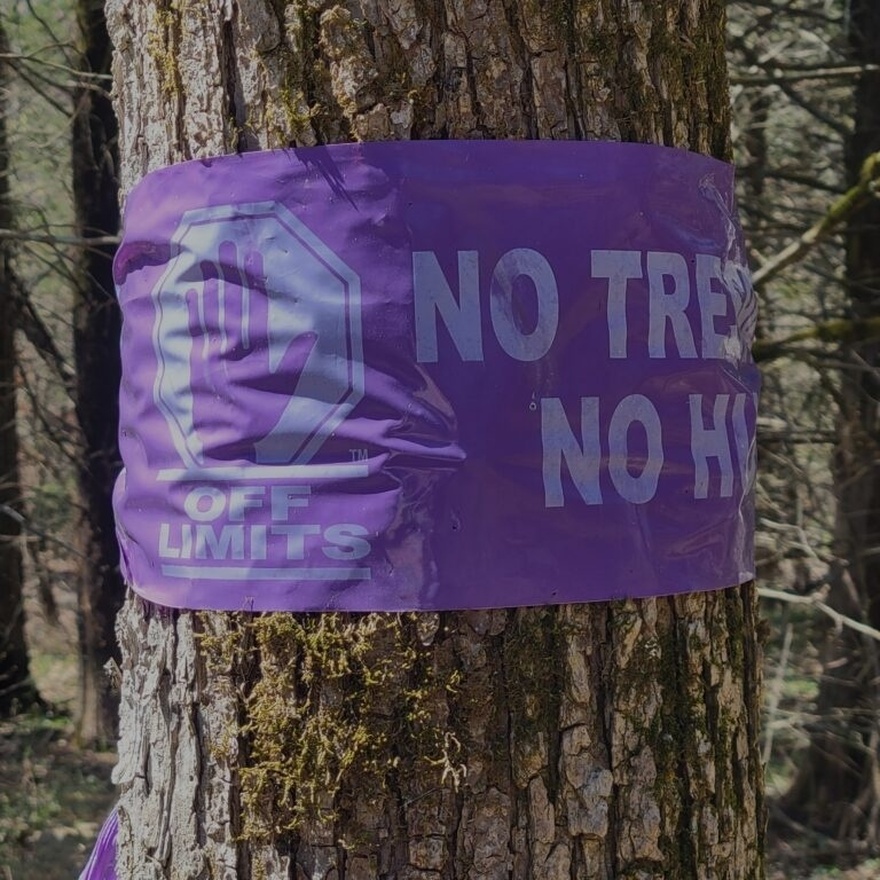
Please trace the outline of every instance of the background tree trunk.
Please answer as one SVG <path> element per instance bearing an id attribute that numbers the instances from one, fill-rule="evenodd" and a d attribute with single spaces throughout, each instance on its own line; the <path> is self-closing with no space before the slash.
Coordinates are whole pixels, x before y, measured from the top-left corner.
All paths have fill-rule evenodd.
<path id="1" fill-rule="evenodd" d="M 743 586 L 712 593 L 608 604 L 422 615 L 232 615 L 166 611 L 129 598 L 119 621 L 123 673 L 120 751 L 120 877 L 275 878 L 432 880 L 436 879 L 762 877 L 762 782 L 758 752 L 758 656 L 753 589 Z M 178 160 L 252 148 L 387 138 L 601 138 L 664 143 L 727 158 L 729 150 L 722 0 L 587 0 L 577 3 L 528 0 L 367 0 L 357 3 L 210 0 L 197 4 L 109 1 L 108 22 L 117 53 L 114 68 L 124 190 L 150 170 Z"/>
<path id="2" fill-rule="evenodd" d="M 782 814 L 798 821 L 858 852 L 876 852 L 880 840 L 880 644 L 849 629 L 829 635 L 817 706 L 818 718 L 807 755 L 792 786 L 780 804 Z M 829 601 L 842 613 L 880 629 L 880 447 L 880 419 L 878 415 L 880 344 L 875 339 L 847 347 L 840 358 L 847 365 L 840 375 L 841 418 L 834 473 L 838 497 L 838 554 L 843 562 L 838 566 Z M 852 216 L 846 232 L 847 282 L 853 319 L 877 319 L 880 309 L 880 202 L 874 199 Z M 864 72 L 856 85 L 854 129 L 846 150 L 848 187 L 856 184 L 866 158 L 880 150 L 880 72 Z M 853 62 L 866 65 L 880 65 L 880 7 L 872 0 L 851 0 L 849 26 Z"/>
<path id="3" fill-rule="evenodd" d="M 28 656 L 25 640 L 22 586 L 23 579 L 21 545 L 21 497 L 18 454 L 19 450 L 16 417 L 16 359 L 14 338 L 16 319 L 10 265 L 10 244 L 0 241 L 0 717 L 27 706 L 37 700 L 37 693 L 30 678 Z M 6 112 L 5 99 L 8 92 L 8 63 L 0 57 L 0 229 L 11 229 L 13 221 L 9 182 L 9 152 L 6 131 Z M 0 54 L 9 54 L 8 42 L 0 19 Z"/>
<path id="4" fill-rule="evenodd" d="M 121 370 L 119 354 L 120 316 L 114 293 L 111 263 L 115 248 L 104 245 L 81 249 L 77 259 L 74 310 L 74 344 L 76 371 L 76 412 L 81 435 L 81 453 L 78 476 L 83 506 L 82 522 L 78 531 L 83 560 L 79 573 L 78 618 L 81 690 L 78 736 L 86 743 L 106 744 L 115 741 L 118 701 L 104 668 L 109 660 L 119 658 L 113 626 L 126 592 L 121 578 L 111 499 L 113 484 L 120 468 L 118 446 L 118 392 Z M 116 121 L 109 95 L 109 83 L 92 80 L 75 90 L 72 126 L 72 166 L 77 232 L 83 238 L 113 236 L 119 229 Z M 82 36 L 81 63 L 86 73 L 110 74 L 112 49 L 107 32 L 102 0 L 78 0 L 77 17 Z"/>

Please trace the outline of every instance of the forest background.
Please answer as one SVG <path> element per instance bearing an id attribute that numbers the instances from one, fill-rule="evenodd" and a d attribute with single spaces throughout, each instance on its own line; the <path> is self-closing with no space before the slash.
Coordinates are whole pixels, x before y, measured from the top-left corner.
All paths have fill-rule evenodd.
<path id="1" fill-rule="evenodd" d="M 762 611 L 766 622 L 763 750 L 769 806 L 771 875 L 877 877 L 880 849 L 880 671 L 876 564 L 880 564 L 880 493 L 874 485 L 880 439 L 876 378 L 880 332 L 880 226 L 877 209 L 880 91 L 880 14 L 868 0 L 729 2 L 728 43 L 740 205 L 761 305 L 757 356 L 765 381 L 759 426 L 758 553 Z M 112 116 L 109 111 L 109 52 L 99 4 L 88 0 L 1 0 L 0 5 L 0 469 L 0 669 L 0 875 L 18 880 L 75 876 L 114 797 L 108 777 L 113 764 L 112 611 L 122 599 L 108 517 L 109 491 L 115 467 L 115 394 L 118 321 L 108 272 L 116 226 Z"/>

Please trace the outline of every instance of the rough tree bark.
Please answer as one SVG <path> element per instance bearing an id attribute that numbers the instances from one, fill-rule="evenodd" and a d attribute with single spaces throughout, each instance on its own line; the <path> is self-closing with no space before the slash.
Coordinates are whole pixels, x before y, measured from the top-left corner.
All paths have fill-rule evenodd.
<path id="1" fill-rule="evenodd" d="M 114 248 L 106 245 L 81 249 L 77 259 L 74 311 L 74 345 L 76 369 L 76 412 L 81 434 L 81 454 L 78 472 L 83 514 L 78 533 L 82 554 L 78 586 L 78 621 L 80 656 L 80 716 L 78 720 L 78 738 L 87 743 L 109 743 L 115 740 L 118 701 L 103 667 L 118 656 L 114 631 L 115 618 L 126 591 L 120 573 L 111 499 L 113 484 L 119 470 L 117 389 L 120 381 L 119 335 L 121 322 L 113 288 L 112 263 Z M 72 165 L 77 231 L 82 238 L 113 236 L 119 229 L 119 219 L 116 145 L 117 125 L 109 94 L 98 81 L 90 80 L 75 90 L 72 129 Z M 78 0 L 77 16 L 82 38 L 82 67 L 87 74 L 110 72 L 112 49 L 107 33 L 102 0 Z"/>
<path id="2" fill-rule="evenodd" d="M 880 644 L 848 630 L 829 635 L 817 706 L 820 722 L 814 729 L 807 755 L 792 785 L 780 804 L 781 813 L 859 852 L 876 852 L 880 842 Z M 877 409 L 880 345 L 876 340 L 853 344 L 841 352 L 847 366 L 840 374 L 841 423 L 836 452 L 835 477 L 838 499 L 838 555 L 844 561 L 837 569 L 829 601 L 845 614 L 880 628 L 880 463 L 880 422 Z M 851 316 L 856 319 L 875 319 L 880 313 L 880 203 L 876 199 L 852 215 L 846 230 L 846 267 Z M 864 72 L 856 86 L 854 130 L 846 149 L 848 186 L 856 185 L 867 158 L 880 150 L 880 72 Z M 866 65 L 880 64 L 880 8 L 871 0 L 852 0 L 850 7 L 850 43 L 854 61 Z"/>
<path id="3" fill-rule="evenodd" d="M 0 242 L 0 717 L 25 707 L 38 698 L 30 677 L 27 647 L 25 642 L 20 518 L 21 510 L 16 403 L 15 310 L 9 261 L 11 256 L 9 244 Z M 13 217 L 9 183 L 9 152 L 6 131 L 6 113 L 5 100 L 8 89 L 8 63 L 0 58 L 0 229 L 12 228 Z M 0 20 L 0 54 L 8 54 L 8 41 Z"/>
<path id="4" fill-rule="evenodd" d="M 125 603 L 118 629 L 123 653 L 120 758 L 115 777 L 120 789 L 120 876 L 126 878 L 272 878 L 439 880 L 443 878 L 756 878 L 762 876 L 762 784 L 757 747 L 758 653 L 753 589 L 747 585 L 705 594 L 601 605 L 422 615 L 228 615 L 164 611 L 132 598 Z M 117 52 L 114 67 L 124 191 L 147 171 L 183 159 L 254 148 L 382 138 L 601 138 L 663 143 L 723 157 L 730 155 L 722 0 L 581 0 L 394 0 L 351 2 L 256 0 L 109 0 L 108 23 Z"/>

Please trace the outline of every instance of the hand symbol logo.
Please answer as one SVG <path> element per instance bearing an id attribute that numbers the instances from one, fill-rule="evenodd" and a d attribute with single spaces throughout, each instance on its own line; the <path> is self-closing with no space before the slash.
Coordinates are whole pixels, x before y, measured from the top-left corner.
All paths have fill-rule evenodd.
<path id="1" fill-rule="evenodd" d="M 184 470 L 165 473 L 165 478 L 245 479 L 279 475 L 279 466 L 306 476 L 331 476 L 327 465 L 309 465 L 324 443 L 363 397 L 364 383 L 359 277 L 281 204 L 258 203 L 188 211 L 174 237 L 174 256 L 152 295 L 157 307 L 153 341 L 159 366 L 154 386 L 154 400 L 166 421 Z"/>

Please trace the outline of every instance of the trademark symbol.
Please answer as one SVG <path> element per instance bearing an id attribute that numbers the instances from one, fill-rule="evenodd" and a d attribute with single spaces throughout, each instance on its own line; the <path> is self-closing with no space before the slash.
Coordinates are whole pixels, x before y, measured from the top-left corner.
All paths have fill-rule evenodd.
<path id="1" fill-rule="evenodd" d="M 349 450 L 352 462 L 363 462 L 368 460 L 368 450 L 364 448 L 353 448 Z"/>

